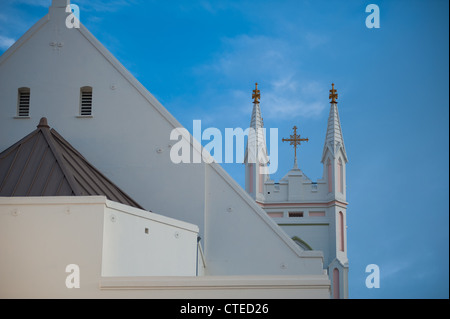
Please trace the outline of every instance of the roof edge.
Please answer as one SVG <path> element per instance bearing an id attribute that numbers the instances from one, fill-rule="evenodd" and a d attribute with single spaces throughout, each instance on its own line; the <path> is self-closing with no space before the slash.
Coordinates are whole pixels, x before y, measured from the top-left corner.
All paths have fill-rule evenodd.
<path id="1" fill-rule="evenodd" d="M 11 46 L 0 56 L 0 66 L 10 57 L 23 45 L 37 32 L 49 21 L 49 14 L 47 14 L 44 16 L 39 20 L 27 31 Z"/>
<path id="2" fill-rule="evenodd" d="M 76 29 L 95 47 L 120 74 L 143 96 L 145 100 L 159 112 L 167 122 L 175 128 L 181 128 L 183 127 L 179 121 L 156 99 L 121 63 L 81 22 L 80 24 L 80 28 Z"/>

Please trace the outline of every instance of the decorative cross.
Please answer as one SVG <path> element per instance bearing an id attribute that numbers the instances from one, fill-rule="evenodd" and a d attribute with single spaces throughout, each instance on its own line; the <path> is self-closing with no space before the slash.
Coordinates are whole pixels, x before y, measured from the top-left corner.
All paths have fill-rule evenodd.
<path id="1" fill-rule="evenodd" d="M 282 141 L 285 142 L 290 142 L 290 145 L 294 145 L 295 155 L 295 167 L 297 164 L 297 155 L 296 153 L 298 144 L 299 145 L 301 145 L 301 142 L 304 141 L 308 142 L 310 140 L 307 138 L 304 139 L 299 136 L 301 135 L 297 135 L 297 127 L 295 126 L 293 127 L 294 133 L 292 136 L 291 134 L 289 139 L 287 139 L 283 138 Z"/>
<path id="2" fill-rule="evenodd" d="M 253 89 L 252 99 L 254 99 L 253 103 L 259 103 L 260 97 L 260 90 L 258 90 L 258 83 L 255 83 L 256 88 L 255 89 L 254 91 Z"/>
<path id="3" fill-rule="evenodd" d="M 330 91 L 329 99 L 333 100 L 329 103 L 337 103 L 336 99 L 338 98 L 337 90 L 334 89 L 334 83 L 332 83 L 332 89 Z"/>

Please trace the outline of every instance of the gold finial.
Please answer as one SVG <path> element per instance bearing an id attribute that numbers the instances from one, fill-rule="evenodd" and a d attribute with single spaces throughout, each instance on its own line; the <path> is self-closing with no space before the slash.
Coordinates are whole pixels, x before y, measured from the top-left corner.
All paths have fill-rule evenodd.
<path id="1" fill-rule="evenodd" d="M 310 140 L 307 138 L 301 138 L 300 135 L 297 135 L 297 127 L 295 126 L 293 127 L 294 133 L 292 136 L 291 134 L 289 139 L 287 139 L 283 138 L 282 141 L 285 142 L 290 142 L 290 145 L 294 145 L 295 157 L 295 159 L 294 166 L 297 167 L 297 155 L 296 150 L 297 152 L 297 146 L 301 145 L 301 142 L 304 141 L 308 142 Z"/>
<path id="2" fill-rule="evenodd" d="M 329 103 L 337 103 L 336 99 L 338 98 L 337 90 L 334 89 L 334 83 L 332 83 L 332 89 L 330 91 L 329 99 L 331 99 L 331 102 Z"/>
<path id="3" fill-rule="evenodd" d="M 255 87 L 256 87 L 254 91 L 253 89 L 252 99 L 254 99 L 253 103 L 259 103 L 260 97 L 260 90 L 258 90 L 258 83 L 255 83 Z"/>

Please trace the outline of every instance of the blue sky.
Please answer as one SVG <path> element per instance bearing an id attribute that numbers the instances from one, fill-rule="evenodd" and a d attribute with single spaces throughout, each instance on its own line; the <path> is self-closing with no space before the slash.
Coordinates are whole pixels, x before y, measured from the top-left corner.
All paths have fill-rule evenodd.
<path id="1" fill-rule="evenodd" d="M 328 91 L 333 81 L 339 93 L 339 111 L 349 163 L 347 167 L 349 284 L 350 298 L 449 298 L 449 45 L 448 0 L 381 0 L 363 1 L 357 0 L 229 1 L 213 0 L 171 1 L 117 0 L 111 1 L 79 0 L 71 2 L 80 6 L 81 21 L 191 133 L 193 120 L 202 120 L 203 128 L 248 127 L 252 108 L 251 95 L 255 82 L 260 83 L 262 112 L 266 128 L 279 128 L 279 137 L 288 137 L 294 124 L 298 126 L 300 134 L 311 141 L 302 145 L 299 154 L 299 166 L 313 181 L 322 177 L 321 158 L 329 108 Z M 48 11 L 51 0 L 0 0 L 0 55 Z M 280 179 L 293 165 L 293 151 L 288 145 L 279 143 L 279 170 L 271 178 Z M 368 290 L 365 285 L 365 266 L 377 263 L 381 272 L 381 288 Z M 366 5 L 374 3 L 380 7 L 381 29 L 369 29 L 365 27 Z M 223 164 L 234 179 L 244 186 L 244 167 L 240 164 Z"/>

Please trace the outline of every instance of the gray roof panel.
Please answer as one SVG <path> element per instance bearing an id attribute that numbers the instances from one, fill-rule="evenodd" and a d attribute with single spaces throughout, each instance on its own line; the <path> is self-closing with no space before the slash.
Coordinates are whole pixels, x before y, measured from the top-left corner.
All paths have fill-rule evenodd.
<path id="1" fill-rule="evenodd" d="M 8 197 L 29 196 L 76 196 L 103 195 L 113 201 L 142 209 L 144 209 L 93 166 L 55 130 L 49 127 L 46 119 L 42 117 L 37 129 L 12 146 L 0 153 L 0 196 Z"/>

